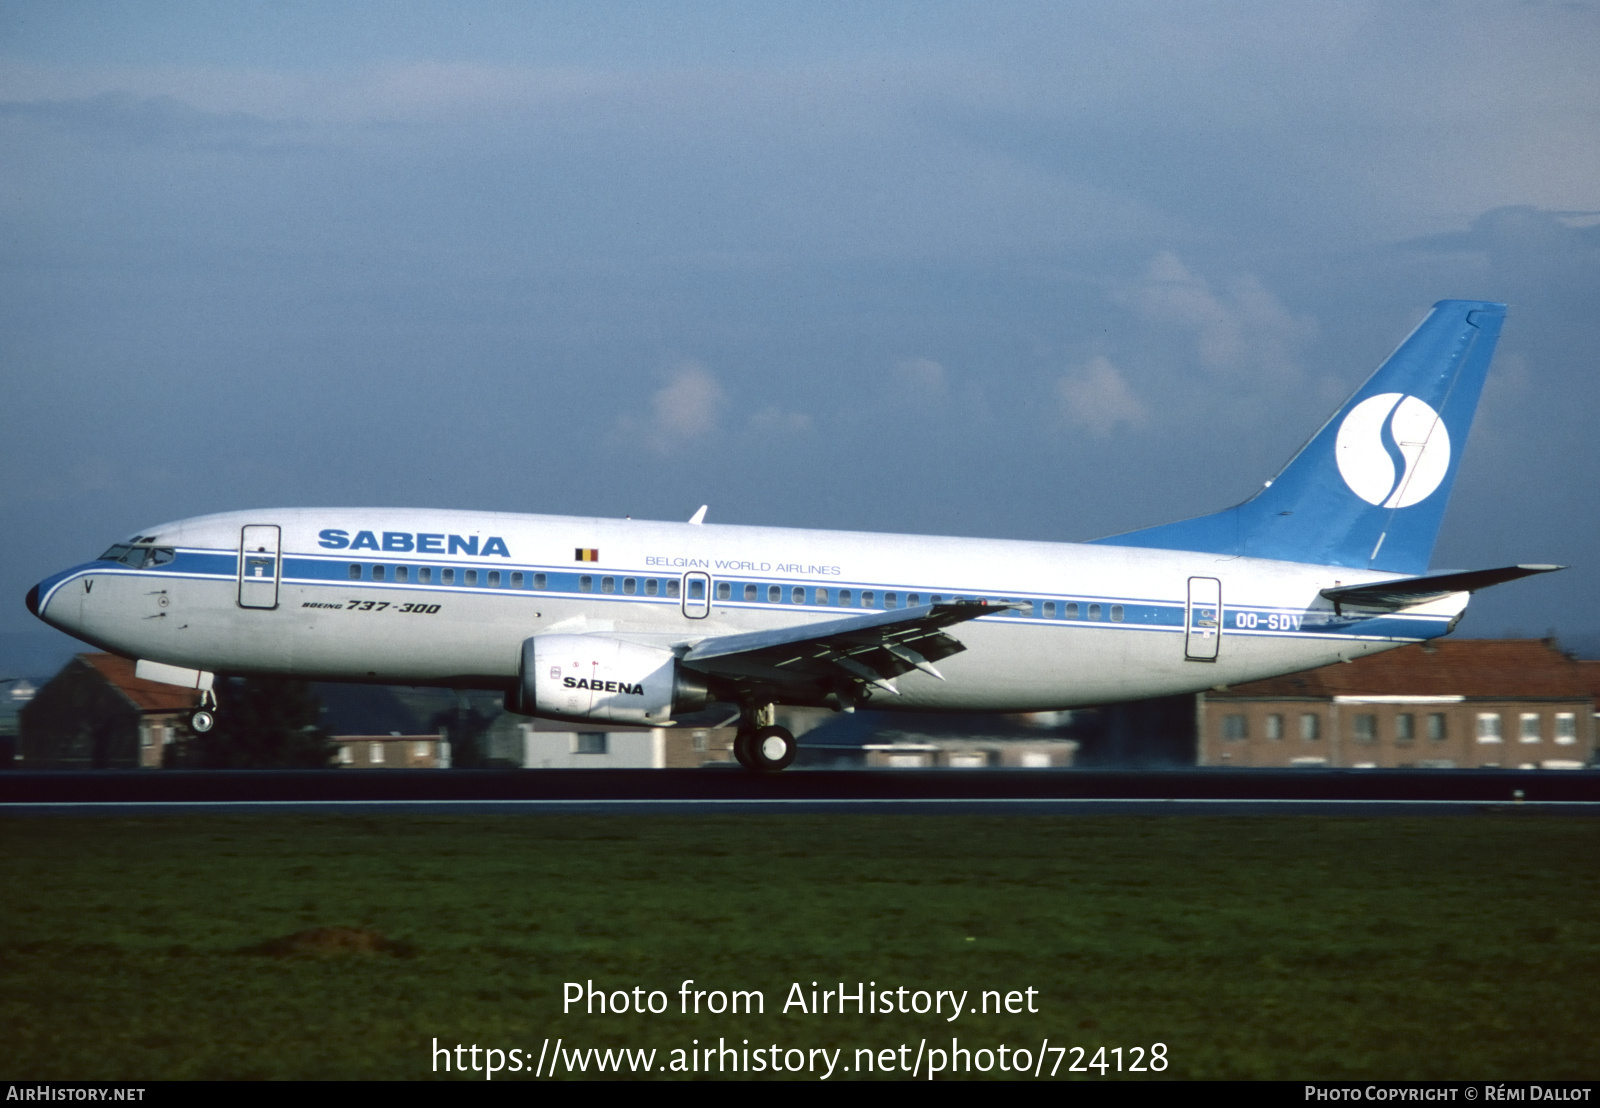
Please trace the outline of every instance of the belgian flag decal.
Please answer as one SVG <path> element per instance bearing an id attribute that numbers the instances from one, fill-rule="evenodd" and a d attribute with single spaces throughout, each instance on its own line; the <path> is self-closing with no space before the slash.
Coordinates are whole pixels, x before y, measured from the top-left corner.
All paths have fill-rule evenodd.
<path id="1" fill-rule="evenodd" d="M 598 548 L 576 548 L 575 553 L 575 560 L 582 562 L 594 562 L 598 561 Z"/>

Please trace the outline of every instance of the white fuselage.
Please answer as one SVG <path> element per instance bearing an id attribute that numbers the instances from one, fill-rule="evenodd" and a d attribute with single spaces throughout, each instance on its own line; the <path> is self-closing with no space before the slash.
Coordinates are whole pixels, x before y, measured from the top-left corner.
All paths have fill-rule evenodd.
<path id="1" fill-rule="evenodd" d="M 951 629 L 966 649 L 938 663 L 944 680 L 916 671 L 897 679 L 900 695 L 875 694 L 873 707 L 1021 711 L 1056 709 L 1200 690 L 1323 665 L 1447 633 L 1466 605 L 1465 593 L 1398 613 L 1336 613 L 1318 590 L 1395 576 L 1346 568 L 1142 548 L 453 511 L 374 509 L 284 509 L 197 517 L 140 532 L 141 545 L 172 550 L 171 561 L 143 566 L 100 560 L 76 567 L 40 583 L 37 614 L 62 630 L 129 657 L 211 672 L 504 689 L 516 683 L 522 642 L 541 634 L 596 634 L 680 650 L 712 636 L 769 629 L 957 598 L 1025 602 L 1027 610 L 998 612 Z"/>

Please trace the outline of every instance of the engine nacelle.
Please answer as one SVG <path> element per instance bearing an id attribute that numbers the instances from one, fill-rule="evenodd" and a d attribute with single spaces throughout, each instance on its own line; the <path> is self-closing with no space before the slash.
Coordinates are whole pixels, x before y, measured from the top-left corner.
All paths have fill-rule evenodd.
<path id="1" fill-rule="evenodd" d="M 678 715 L 701 710 L 711 701 L 704 680 L 683 668 L 672 651 L 597 635 L 546 635 L 529 638 L 523 644 L 516 709 L 524 714 L 577 721 L 602 721 L 647 726 L 664 724 Z"/>

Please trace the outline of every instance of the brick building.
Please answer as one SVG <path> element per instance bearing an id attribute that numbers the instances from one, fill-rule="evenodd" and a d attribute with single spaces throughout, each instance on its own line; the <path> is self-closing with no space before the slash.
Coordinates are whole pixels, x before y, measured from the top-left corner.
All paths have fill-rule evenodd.
<path id="1" fill-rule="evenodd" d="M 18 768 L 33 769 L 160 768 L 165 747 L 188 734 L 187 716 L 198 705 L 198 691 L 136 678 L 132 661 L 108 653 L 79 654 L 40 689 L 19 711 Z"/>
<path id="2" fill-rule="evenodd" d="M 1560 651 L 1553 640 L 1453 640 L 1443 639 L 1289 675 L 1203 693 L 1195 699 L 1201 765 L 1457 768 L 1486 767 L 1563 769 L 1584 767 L 1595 758 L 1597 664 L 1575 661 Z"/>

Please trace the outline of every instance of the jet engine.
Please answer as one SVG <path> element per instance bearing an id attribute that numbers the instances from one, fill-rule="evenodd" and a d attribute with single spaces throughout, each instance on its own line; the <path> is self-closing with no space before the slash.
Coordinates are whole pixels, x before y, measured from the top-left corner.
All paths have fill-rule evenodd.
<path id="1" fill-rule="evenodd" d="M 711 701 L 704 679 L 682 667 L 676 655 L 669 650 L 596 635 L 545 635 L 528 638 L 523 643 L 518 685 L 512 706 L 519 713 L 581 722 L 600 721 L 647 726 L 664 724 L 679 715 L 701 710 Z"/>

